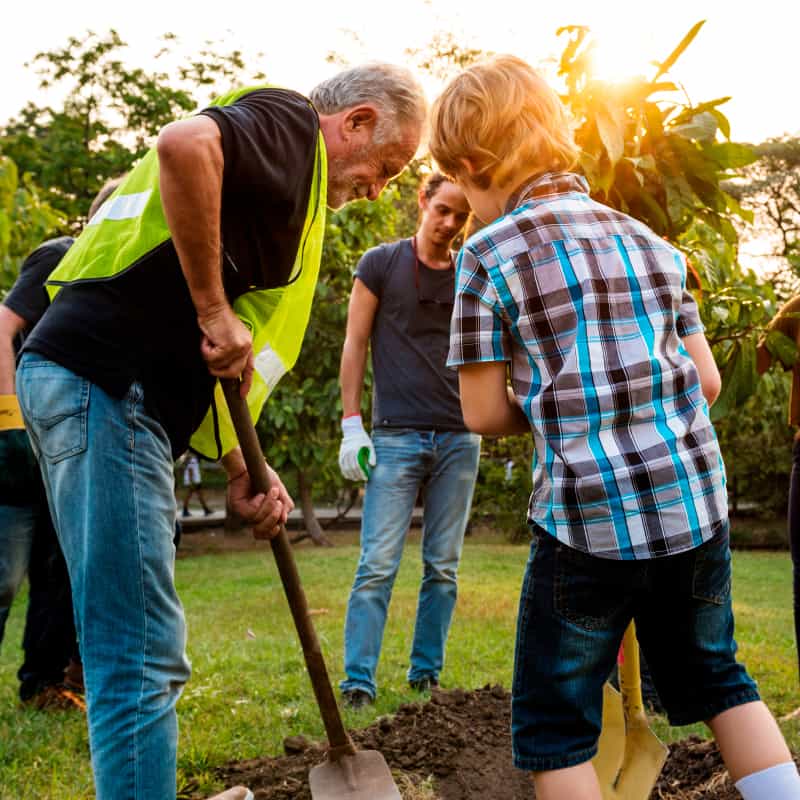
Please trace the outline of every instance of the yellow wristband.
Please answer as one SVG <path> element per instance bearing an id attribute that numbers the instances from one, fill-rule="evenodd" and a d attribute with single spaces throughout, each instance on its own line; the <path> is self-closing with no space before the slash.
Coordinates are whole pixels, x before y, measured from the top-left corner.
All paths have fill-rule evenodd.
<path id="1" fill-rule="evenodd" d="M 25 426 L 16 395 L 0 395 L 0 430 L 24 429 Z"/>

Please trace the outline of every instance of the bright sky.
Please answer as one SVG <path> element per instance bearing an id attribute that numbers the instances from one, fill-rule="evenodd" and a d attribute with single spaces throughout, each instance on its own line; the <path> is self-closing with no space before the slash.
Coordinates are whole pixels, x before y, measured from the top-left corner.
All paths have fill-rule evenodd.
<path id="1" fill-rule="evenodd" d="M 555 36 L 556 28 L 573 23 L 590 27 L 601 45 L 601 67 L 609 77 L 637 74 L 652 75 L 649 60 L 663 60 L 697 20 L 708 20 L 671 75 L 685 86 L 694 103 L 730 95 L 733 99 L 722 109 L 731 121 L 733 139 L 752 142 L 787 133 L 800 134 L 800 106 L 794 97 L 797 56 L 796 32 L 800 21 L 800 7 L 782 0 L 762 0 L 755 4 L 734 3 L 729 0 L 671 0 L 667 2 L 575 0 L 545 3 L 540 0 L 507 0 L 493 3 L 470 0 L 403 0 L 394 4 L 373 0 L 262 0 L 258 3 L 230 0 L 212 3 L 182 0 L 139 0 L 122 3 L 94 0 L 71 3 L 44 2 L 23 2 L 14 4 L 13 32 L 8 28 L 0 52 L 0 73 L 3 77 L 0 99 L 0 123 L 12 116 L 30 99 L 43 103 L 33 72 L 23 66 L 35 53 L 63 46 L 68 36 L 80 37 L 88 28 L 102 34 L 112 26 L 130 46 L 130 64 L 144 67 L 157 48 L 159 35 L 169 31 L 178 34 L 184 43 L 200 46 L 204 40 L 224 38 L 228 49 L 241 48 L 247 64 L 260 67 L 270 80 L 304 92 L 337 69 L 324 60 L 329 51 L 340 53 L 351 63 L 374 59 L 406 63 L 405 48 L 425 48 L 436 31 L 450 31 L 463 46 L 517 54 L 536 66 L 560 53 L 564 43 Z M 430 80 L 425 86 L 432 99 L 439 86 Z"/>

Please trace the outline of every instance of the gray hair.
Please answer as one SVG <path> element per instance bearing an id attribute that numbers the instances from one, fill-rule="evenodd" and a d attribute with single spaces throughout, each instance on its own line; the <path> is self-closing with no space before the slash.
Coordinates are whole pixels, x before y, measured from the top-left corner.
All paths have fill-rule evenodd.
<path id="1" fill-rule="evenodd" d="M 310 93 L 310 99 L 319 113 L 334 114 L 363 103 L 375 104 L 384 115 L 384 119 L 379 120 L 373 141 L 379 143 L 398 138 L 398 129 L 413 125 L 421 131 L 424 126 L 427 115 L 427 102 L 422 87 L 409 69 L 382 62 L 369 62 L 342 71 L 317 85 Z"/>

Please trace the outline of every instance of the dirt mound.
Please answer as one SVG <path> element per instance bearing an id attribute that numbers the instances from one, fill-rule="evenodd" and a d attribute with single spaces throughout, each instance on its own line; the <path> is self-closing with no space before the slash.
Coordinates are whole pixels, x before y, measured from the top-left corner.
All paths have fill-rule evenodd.
<path id="1" fill-rule="evenodd" d="M 436 798 L 440 800 L 530 800 L 534 792 L 526 774 L 514 768 L 511 761 L 510 722 L 510 696 L 501 686 L 487 686 L 472 692 L 457 690 L 435 690 L 430 701 L 403 705 L 393 717 L 380 718 L 368 728 L 351 732 L 358 749 L 377 749 L 383 754 L 406 798 Z M 302 736 L 285 740 L 285 756 L 232 763 L 220 769 L 217 774 L 229 786 L 239 783 L 250 786 L 257 800 L 310 800 L 307 778 L 309 768 L 324 760 L 324 748 L 317 743 L 309 743 Z M 732 800 L 739 797 L 729 780 L 715 745 L 693 737 L 671 746 L 669 758 L 651 798 L 655 800 Z"/>

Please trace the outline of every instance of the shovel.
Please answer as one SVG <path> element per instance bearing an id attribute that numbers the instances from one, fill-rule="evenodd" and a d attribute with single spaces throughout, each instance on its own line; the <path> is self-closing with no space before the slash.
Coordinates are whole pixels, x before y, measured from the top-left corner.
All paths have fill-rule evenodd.
<path id="1" fill-rule="evenodd" d="M 343 725 L 316 633 L 308 612 L 308 606 L 284 526 L 270 543 L 304 654 L 307 668 L 329 741 L 326 761 L 310 769 L 309 784 L 313 800 L 402 800 L 383 755 L 376 751 L 357 751 Z M 270 487 L 266 465 L 246 403 L 241 397 L 239 379 L 225 379 L 221 381 L 229 410 L 249 474 L 253 491 L 267 493 Z"/>
<path id="2" fill-rule="evenodd" d="M 632 621 L 623 638 L 623 656 L 619 671 L 621 695 L 607 683 L 604 688 L 602 729 L 598 746 L 598 753 L 593 761 L 601 788 L 603 800 L 648 800 L 668 755 L 668 749 L 650 729 L 642 701 L 639 649 Z"/>

